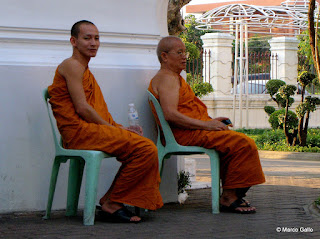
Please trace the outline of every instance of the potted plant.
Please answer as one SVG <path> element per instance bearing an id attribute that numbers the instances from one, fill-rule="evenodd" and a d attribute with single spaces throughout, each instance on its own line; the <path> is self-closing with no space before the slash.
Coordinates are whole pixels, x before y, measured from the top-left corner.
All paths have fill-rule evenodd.
<path id="1" fill-rule="evenodd" d="M 178 200 L 180 204 L 183 204 L 186 200 L 188 197 L 188 195 L 186 191 L 185 192 L 186 188 L 191 187 L 190 172 L 180 171 L 177 176 L 178 182 Z"/>

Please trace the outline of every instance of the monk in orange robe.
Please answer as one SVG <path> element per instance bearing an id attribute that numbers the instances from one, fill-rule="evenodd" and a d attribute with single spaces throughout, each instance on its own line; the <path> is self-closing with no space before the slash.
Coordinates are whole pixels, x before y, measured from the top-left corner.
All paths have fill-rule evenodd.
<path id="1" fill-rule="evenodd" d="M 95 56 L 100 44 L 98 30 L 94 24 L 88 21 L 83 20 L 74 24 L 72 28 L 70 41 L 73 47 L 73 55 L 69 58 L 63 61 L 57 68 L 52 85 L 47 88 L 51 97 L 50 101 L 54 115 L 57 121 L 58 128 L 61 134 L 65 148 L 72 149 L 97 150 L 103 151 L 116 157 L 122 164 L 109 191 L 100 199 L 101 208 L 103 213 L 100 215 L 109 216 L 117 221 L 128 222 L 137 222 L 142 219 L 135 215 L 125 208 L 123 204 L 135 206 L 146 209 L 153 210 L 160 208 L 163 204 L 159 189 L 160 180 L 157 149 L 152 141 L 142 136 L 142 128 L 139 126 L 126 128 L 114 121 L 108 109 L 99 86 L 89 69 L 88 64 L 91 58 Z"/>
<path id="2" fill-rule="evenodd" d="M 223 191 L 220 200 L 221 210 L 224 210 L 239 213 L 252 213 L 256 212 L 256 208 L 251 206 L 244 198 L 247 191 L 251 186 L 265 182 L 264 175 L 261 166 L 256 145 L 252 139 L 241 133 L 229 130 L 227 126 L 220 121 L 229 119 L 225 117 L 220 117 L 213 119 L 208 115 L 206 106 L 196 97 L 191 88 L 180 75 L 181 71 L 186 68 L 186 49 L 184 44 L 180 38 L 170 36 L 162 39 L 158 45 L 157 52 L 161 68 L 151 81 L 148 89 L 159 101 L 163 110 L 164 115 L 171 127 L 177 142 L 182 145 L 191 146 L 200 146 L 206 148 L 214 149 L 219 153 L 221 169 L 220 168 Z"/>

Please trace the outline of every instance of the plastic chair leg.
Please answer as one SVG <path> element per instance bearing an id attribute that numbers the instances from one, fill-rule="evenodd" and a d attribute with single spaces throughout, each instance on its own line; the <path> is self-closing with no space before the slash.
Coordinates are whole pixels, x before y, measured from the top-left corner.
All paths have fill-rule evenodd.
<path id="1" fill-rule="evenodd" d="M 162 175 L 163 169 L 163 165 L 164 157 L 162 155 L 158 155 L 159 162 L 159 166 L 160 178 Z"/>
<path id="2" fill-rule="evenodd" d="M 220 166 L 219 158 L 216 152 L 214 152 L 214 155 L 210 155 L 211 171 L 211 180 L 212 200 L 212 212 L 213 214 L 217 214 L 219 213 L 219 209 L 220 189 L 220 169 L 219 164 Z"/>
<path id="3" fill-rule="evenodd" d="M 158 149 L 158 153 L 159 167 L 160 177 L 162 177 L 164 162 L 165 160 L 170 158 L 172 156 L 169 154 L 164 153 L 164 151 Z"/>
<path id="4" fill-rule="evenodd" d="M 99 173 L 101 161 L 101 159 L 95 158 L 94 159 L 86 161 L 86 176 L 85 197 L 85 205 L 84 210 L 83 221 L 84 225 L 94 225 L 95 213 L 95 207 L 97 192 L 97 188 Z"/>
<path id="5" fill-rule="evenodd" d="M 46 213 L 43 219 L 49 219 L 50 217 L 52 205 L 54 195 L 56 186 L 57 179 L 59 171 L 60 165 L 60 160 L 56 157 L 54 160 L 53 166 L 52 167 L 52 171 L 51 175 L 50 184 L 48 196 L 48 200 L 47 204 Z"/>
<path id="6" fill-rule="evenodd" d="M 82 180 L 84 164 L 84 160 L 83 159 L 79 157 L 79 158 L 70 159 L 69 174 L 68 183 L 67 204 L 66 212 L 66 216 L 76 216 L 77 214 L 78 204 L 80 191 Z"/>

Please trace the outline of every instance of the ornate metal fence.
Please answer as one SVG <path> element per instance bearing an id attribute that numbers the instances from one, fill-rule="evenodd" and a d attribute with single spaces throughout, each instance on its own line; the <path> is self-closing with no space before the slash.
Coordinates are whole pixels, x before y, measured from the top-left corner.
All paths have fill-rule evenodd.
<path id="1" fill-rule="evenodd" d="M 210 51 L 206 50 L 202 50 L 198 59 L 188 59 L 187 62 L 186 70 L 187 74 L 187 82 L 190 84 L 202 82 L 204 81 L 202 80 L 208 76 L 205 75 L 209 73 L 208 78 L 210 82 L 210 68 L 208 62 L 210 62 L 210 57 L 211 55 Z"/>
<path id="2" fill-rule="evenodd" d="M 266 94 L 267 92 L 265 86 L 268 80 L 277 78 L 277 69 L 273 69 L 274 74 L 271 73 L 271 62 L 274 67 L 277 67 L 277 61 L 279 56 L 271 54 L 267 51 L 265 52 L 250 52 L 248 55 L 248 67 L 249 65 L 248 74 L 248 94 Z M 239 83 L 240 83 L 238 78 L 237 82 L 236 93 L 240 93 Z M 246 86 L 243 82 L 243 93 L 246 93 Z M 231 81 L 233 85 L 234 80 L 232 76 Z"/>
<path id="3" fill-rule="evenodd" d="M 257 53 L 253 52 L 249 53 L 248 60 L 249 65 L 248 76 L 248 94 L 267 94 L 265 87 L 267 81 L 271 79 L 277 79 L 277 69 L 274 69 L 271 74 L 271 64 L 275 67 L 277 67 L 278 56 L 272 54 L 271 55 L 269 51 Z M 201 52 L 200 57 L 196 59 L 191 59 L 187 60 L 187 65 L 186 69 L 187 75 L 187 82 L 190 84 L 202 82 L 204 78 L 209 79 L 209 83 L 210 83 L 213 72 L 210 71 L 209 63 L 211 60 L 212 52 L 205 50 Z M 233 76 L 231 81 L 233 85 Z M 239 80 L 238 78 L 237 84 L 239 84 Z M 239 89 L 237 89 L 237 93 L 239 93 Z M 232 62 L 232 67 L 234 65 Z M 244 91 L 245 94 L 245 88 Z"/>

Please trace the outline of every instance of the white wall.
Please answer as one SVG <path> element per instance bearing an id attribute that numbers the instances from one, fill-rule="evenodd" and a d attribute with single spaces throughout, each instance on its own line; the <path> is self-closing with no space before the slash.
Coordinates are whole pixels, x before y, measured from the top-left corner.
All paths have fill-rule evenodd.
<path id="1" fill-rule="evenodd" d="M 41 0 L 30 0 L 26 2 L 15 0 L 2 0 L 0 11 L 1 16 L 0 29 L 0 70 L 1 74 L 0 87 L 2 91 L 0 98 L 1 105 L 0 110 L 0 213 L 7 212 L 45 209 L 52 165 L 54 154 L 54 147 L 48 118 L 41 94 L 43 89 L 51 84 L 57 65 L 65 58 L 70 56 L 72 51 L 69 41 L 69 31 L 75 21 L 86 19 L 94 22 L 100 31 L 101 37 L 101 44 L 97 57 L 92 60 L 89 66 L 94 74 L 102 90 L 111 113 L 116 121 L 123 124 L 127 124 L 127 104 L 133 102 L 137 105 L 146 136 L 155 140 L 156 133 L 152 116 L 147 101 L 146 90 L 150 80 L 159 68 L 159 64 L 155 52 L 156 46 L 161 36 L 167 35 L 166 20 L 166 13 L 168 0 L 111 0 L 107 1 L 97 0 L 88 1 L 78 0 L 72 0 L 66 1 L 58 0 L 44 4 Z M 107 159 L 102 162 L 98 191 L 98 198 L 106 191 L 120 164 L 114 159 Z M 54 200 L 53 209 L 65 208 L 66 197 L 67 167 L 62 167 Z M 165 201 L 176 200 L 176 174 L 161 186 L 163 192 L 173 192 L 165 197 Z M 176 169 L 175 159 L 167 162 L 168 172 Z M 83 196 L 80 196 L 80 207 L 83 207 Z"/>

